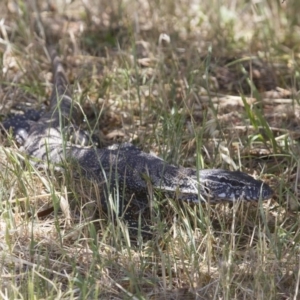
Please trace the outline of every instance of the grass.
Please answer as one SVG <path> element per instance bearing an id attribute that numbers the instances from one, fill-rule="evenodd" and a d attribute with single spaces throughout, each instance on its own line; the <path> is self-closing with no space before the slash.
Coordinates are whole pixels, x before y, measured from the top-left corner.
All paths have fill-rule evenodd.
<path id="1" fill-rule="evenodd" d="M 129 140 L 146 151 L 154 152 L 169 162 L 189 167 L 239 169 L 265 180 L 275 189 L 275 195 L 269 202 L 253 204 L 245 203 L 191 206 L 153 193 L 151 217 L 156 233 L 148 242 L 139 234 L 136 242 L 132 240 L 125 224 L 111 213 L 95 216 L 101 200 L 99 189 L 83 178 L 75 179 L 71 167 L 65 175 L 35 169 L 6 135 L 0 135 L 0 236 L 1 298 L 6 299 L 278 299 L 299 299 L 299 206 L 298 195 L 299 153 L 298 149 L 299 107 L 299 38 L 298 1 L 248 1 L 214 0 L 200 5 L 195 1 L 85 1 L 58 2 L 47 12 L 42 0 L 38 5 L 44 22 L 59 39 L 60 50 L 67 67 L 68 76 L 73 86 L 74 97 L 81 103 L 86 119 L 84 126 L 99 135 L 104 145 Z M 50 66 L 40 41 L 34 33 L 34 20 L 37 10 L 25 1 L 0 3 L 3 16 L 0 23 L 1 85 L 0 96 L 1 118 L 5 117 L 16 104 L 38 108 L 43 107 L 51 92 Z M 39 214 L 52 207 L 54 211 L 44 217 Z M 115 198 L 112 194 L 110 208 L 115 210 Z"/>

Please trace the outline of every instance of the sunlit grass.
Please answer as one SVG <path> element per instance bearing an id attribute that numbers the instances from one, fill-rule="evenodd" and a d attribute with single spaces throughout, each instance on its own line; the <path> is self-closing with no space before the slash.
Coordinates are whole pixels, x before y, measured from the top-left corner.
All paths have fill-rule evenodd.
<path id="1" fill-rule="evenodd" d="M 195 1 L 91 1 L 66 3 L 57 0 L 57 11 L 45 13 L 44 1 L 40 2 L 41 16 L 47 26 L 56 26 L 60 49 L 76 99 L 81 105 L 85 115 L 84 127 L 99 135 L 105 145 L 116 142 L 129 141 L 166 159 L 169 163 L 180 164 L 188 167 L 240 169 L 270 183 L 275 191 L 274 199 L 267 202 L 192 206 L 156 193 L 151 193 L 150 226 L 154 233 L 151 239 L 145 237 L 140 227 L 134 239 L 123 220 L 115 218 L 118 191 L 109 197 L 109 212 L 101 212 L 101 188 L 83 178 L 76 178 L 73 167 L 64 174 L 36 169 L 9 138 L 1 134 L 0 163 L 0 215 L 1 299 L 99 299 L 299 299 L 299 232 L 298 199 L 299 79 L 299 19 L 300 1 L 246 1 L 214 0 L 200 4 Z M 15 104 L 40 108 L 47 102 L 50 91 L 50 68 L 41 39 L 35 35 L 34 20 L 37 10 L 24 1 L 0 3 L 6 15 L 0 24 L 1 42 L 0 105 L 2 121 Z M 50 206 L 54 211 L 41 216 Z M 270 71 L 276 80 L 271 80 Z M 273 94 L 267 91 L 272 86 Z"/>

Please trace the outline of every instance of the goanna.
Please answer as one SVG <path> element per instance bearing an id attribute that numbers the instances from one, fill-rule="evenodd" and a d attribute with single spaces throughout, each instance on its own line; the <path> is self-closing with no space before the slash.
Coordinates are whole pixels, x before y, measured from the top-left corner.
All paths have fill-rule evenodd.
<path id="1" fill-rule="evenodd" d="M 39 162 L 45 162 L 57 165 L 70 159 L 76 162 L 81 173 L 89 179 L 94 180 L 108 192 L 117 187 L 121 191 L 126 191 L 125 196 L 135 195 L 136 201 L 140 202 L 142 206 L 147 205 L 143 201 L 148 198 L 149 186 L 179 200 L 195 202 L 206 202 L 215 203 L 225 201 L 235 201 L 240 200 L 255 201 L 268 199 L 272 196 L 273 192 L 267 184 L 257 180 L 245 173 L 237 171 L 230 171 L 219 169 L 207 169 L 199 170 L 177 166 L 169 164 L 162 159 L 154 155 L 146 153 L 129 143 L 125 143 L 100 149 L 93 147 L 83 147 L 66 140 L 65 136 L 69 128 L 74 128 L 75 120 L 78 119 L 79 109 L 73 100 L 60 58 L 54 48 L 50 48 L 49 52 L 51 57 L 53 70 L 53 89 L 50 101 L 49 111 L 43 114 L 39 120 L 27 122 L 24 126 L 20 123 L 14 128 L 14 118 L 10 119 L 3 123 L 6 128 L 12 126 L 15 130 L 15 134 L 20 133 L 24 152 Z"/>

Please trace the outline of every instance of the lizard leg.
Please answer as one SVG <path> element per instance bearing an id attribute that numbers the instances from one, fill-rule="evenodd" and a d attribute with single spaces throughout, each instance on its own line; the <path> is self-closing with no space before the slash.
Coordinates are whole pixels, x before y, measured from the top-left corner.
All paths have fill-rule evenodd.
<path id="1" fill-rule="evenodd" d="M 73 124 L 70 124 L 64 128 L 64 132 L 67 137 L 67 140 L 74 144 L 82 146 L 94 146 L 99 147 L 100 143 L 99 139 L 96 135 L 92 134 L 92 135 L 85 131 L 81 129 L 77 126 Z"/>

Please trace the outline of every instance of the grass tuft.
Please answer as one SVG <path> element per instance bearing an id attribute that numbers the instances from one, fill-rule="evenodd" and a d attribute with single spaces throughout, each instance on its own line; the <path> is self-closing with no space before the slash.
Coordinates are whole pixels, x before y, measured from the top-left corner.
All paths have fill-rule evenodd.
<path id="1" fill-rule="evenodd" d="M 296 0 L 278 1 L 247 1 L 213 0 L 202 4 L 195 1 L 62 1 L 4 1 L 0 6 L 3 17 L 0 23 L 0 98 L 1 122 L 8 114 L 32 108 L 45 108 L 51 91 L 51 74 L 43 43 L 36 35 L 35 21 L 39 10 L 42 21 L 57 39 L 76 101 L 80 103 L 84 117 L 83 128 L 98 135 L 103 146 L 118 142 L 129 141 L 164 158 L 169 162 L 189 167 L 239 169 L 268 182 L 275 190 L 274 198 L 267 202 L 208 205 L 189 205 L 156 193 L 150 193 L 149 225 L 154 233 L 151 239 L 145 237 L 141 223 L 135 239 L 124 220 L 115 218 L 121 191 L 109 196 L 109 211 L 103 212 L 101 207 L 102 191 L 95 183 L 89 182 L 70 168 L 64 174 L 36 169 L 12 140 L 0 132 L 0 297 L 4 299 L 93 299 L 298 299 L 300 275 L 299 254 L 299 127 L 299 18 L 300 2 Z"/>

